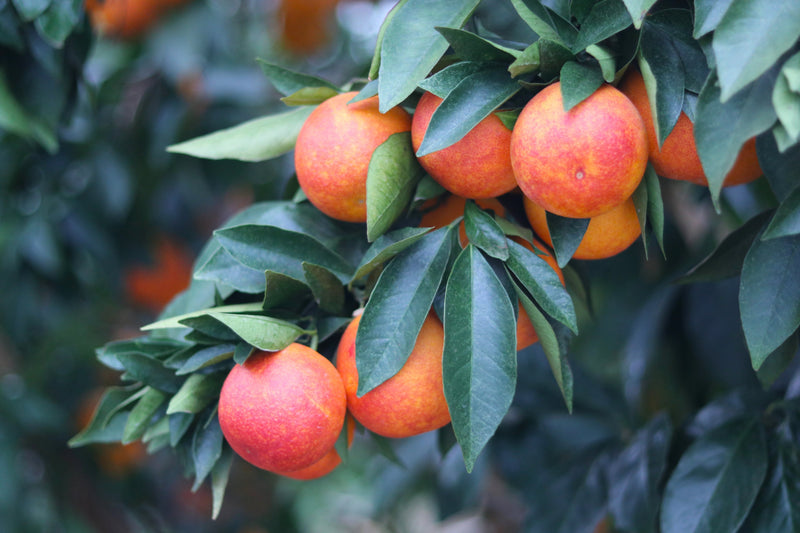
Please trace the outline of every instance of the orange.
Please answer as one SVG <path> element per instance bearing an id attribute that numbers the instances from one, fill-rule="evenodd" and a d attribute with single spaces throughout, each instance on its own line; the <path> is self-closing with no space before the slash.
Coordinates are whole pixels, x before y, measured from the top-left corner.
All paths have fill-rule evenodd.
<path id="1" fill-rule="evenodd" d="M 320 478 L 330 473 L 341 464 L 342 460 L 335 447 L 332 447 L 323 458 L 309 466 L 295 471 L 279 473 L 277 474 L 297 480 L 308 480 Z M 352 417 L 347 417 L 348 445 L 351 446 L 354 437 L 355 423 Z"/>
<path id="2" fill-rule="evenodd" d="M 511 133 L 496 115 L 490 114 L 479 123 L 461 139 L 449 147 L 418 157 L 419 162 L 432 178 L 451 193 L 467 198 L 493 198 L 509 192 L 517 186 L 510 160 L 510 147 Z M 411 131 L 413 150 L 417 151 L 421 145 L 433 114 L 443 100 L 430 92 L 425 92 L 418 102 L 414 113 Z"/>
<path id="3" fill-rule="evenodd" d="M 159 17 L 161 9 L 159 0 L 86 0 L 85 9 L 89 15 L 92 25 L 100 34 L 124 39 L 131 39 L 139 36 L 149 29 Z"/>
<path id="4" fill-rule="evenodd" d="M 335 27 L 334 19 L 336 6 L 339 0 L 281 0 L 278 8 L 279 40 L 288 51 L 300 55 L 308 55 L 314 53 L 330 41 Z"/>
<path id="5" fill-rule="evenodd" d="M 657 174 L 665 178 L 690 182 L 708 187 L 708 182 L 698 154 L 694 137 L 693 124 L 687 115 L 682 111 L 672 130 L 659 148 L 650 105 L 642 75 L 639 71 L 633 70 L 622 80 L 620 88 L 633 103 L 643 118 L 647 135 L 650 161 Z M 755 138 L 751 138 L 743 145 L 733 166 L 723 182 L 724 187 L 748 183 L 758 178 L 763 174 L 756 155 Z"/>
<path id="6" fill-rule="evenodd" d="M 564 112 L 560 82 L 546 87 L 531 99 L 522 110 L 512 133 L 511 144 L 511 159 L 518 184 L 524 195 L 549 211 L 565 217 L 588 218 L 601 214 L 622 203 L 631 196 L 643 177 L 647 162 L 648 151 L 644 124 L 636 108 L 625 95 L 610 85 L 604 85 L 568 112 Z"/>
<path id="7" fill-rule="evenodd" d="M 641 228 L 635 207 L 632 198 L 622 204 L 605 213 L 592 217 L 582 240 L 580 244 L 573 255 L 574 259 L 604 259 L 621 253 L 637 240 L 641 234 Z M 552 240 L 547 226 L 545 209 L 525 197 L 524 204 L 527 217 L 535 233 L 552 248 Z"/>
<path id="8" fill-rule="evenodd" d="M 161 237 L 154 247 L 155 264 L 151 266 L 136 265 L 128 268 L 124 271 L 125 288 L 128 299 L 133 303 L 154 313 L 158 313 L 180 292 L 187 288 L 191 281 L 193 262 L 191 253 L 177 242 L 167 237 Z"/>
<path id="9" fill-rule="evenodd" d="M 355 345 L 360 315 L 352 320 L 341 337 L 336 356 L 336 364 L 345 386 L 348 409 L 355 419 L 367 429 L 385 437 L 396 438 L 408 437 L 440 428 L 450 422 L 450 416 L 443 390 L 442 363 L 444 336 L 443 326 L 435 314 L 430 313 L 423 324 L 409 358 L 397 374 L 361 397 L 357 396 L 358 380 Z"/>
<path id="10" fill-rule="evenodd" d="M 424 203 L 422 207 L 423 213 L 420 223 L 420 227 L 426 227 L 439 228 L 447 225 L 454 221 L 458 217 L 463 216 L 466 203 L 466 198 L 454 195 L 447 195 L 442 199 L 438 198 L 429 200 Z M 490 210 L 500 216 L 505 216 L 505 208 L 499 201 L 493 198 L 475 200 L 476 204 L 484 210 Z M 465 225 L 462 220 L 459 226 L 459 237 L 462 247 L 466 245 L 467 241 Z"/>
<path id="11" fill-rule="evenodd" d="M 335 96 L 321 103 L 309 116 L 302 127 L 295 146 L 295 167 L 299 184 L 311 203 L 328 216 L 346 222 L 366 222 L 366 182 L 369 163 L 375 149 L 394 133 L 410 131 L 412 117 L 400 107 L 395 107 L 384 114 L 379 112 L 377 96 L 351 104 L 347 103 L 358 93 L 350 92 Z"/>
<path id="12" fill-rule="evenodd" d="M 346 408 L 346 398 L 341 378 L 331 362 L 313 349 L 294 342 L 283 350 L 276 352 L 259 351 L 253 354 L 241 365 L 234 366 L 225 380 L 220 394 L 218 411 L 220 425 L 224 436 L 235 452 L 247 461 L 260 468 L 274 472 L 291 472 L 310 466 L 323 458 L 333 447 L 343 426 Z"/>

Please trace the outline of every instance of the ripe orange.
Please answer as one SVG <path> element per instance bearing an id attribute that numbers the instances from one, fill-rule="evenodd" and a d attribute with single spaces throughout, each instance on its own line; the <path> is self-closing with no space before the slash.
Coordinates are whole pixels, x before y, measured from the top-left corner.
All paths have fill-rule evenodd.
<path id="1" fill-rule="evenodd" d="M 643 122 L 637 110 L 626 96 L 610 85 L 604 85 L 568 112 L 564 112 L 560 83 L 554 83 L 545 88 L 527 103 L 518 118 L 511 138 L 511 160 L 520 189 L 529 198 L 549 211 L 565 217 L 589 218 L 607 211 L 628 199 L 642 179 L 647 163 L 647 141 Z"/>
<path id="2" fill-rule="evenodd" d="M 643 77 L 639 71 L 633 70 L 625 76 L 619 88 L 634 104 L 643 118 L 647 135 L 650 161 L 657 174 L 665 178 L 690 182 L 708 187 L 708 182 L 697 151 L 694 136 L 693 124 L 685 112 L 681 113 L 673 129 L 659 148 L 650 105 Z M 723 182 L 724 187 L 752 182 L 763 174 L 756 155 L 755 138 L 751 138 L 743 145 L 733 166 Z"/>
<path id="3" fill-rule="evenodd" d="M 279 40 L 290 52 L 300 55 L 308 55 L 314 53 L 328 42 L 331 38 L 335 27 L 334 16 L 338 0 L 281 0 L 278 9 L 278 26 Z"/>
<path id="4" fill-rule="evenodd" d="M 149 29 L 160 16 L 161 8 L 159 0 L 86 0 L 85 9 L 89 15 L 93 27 L 102 35 L 124 39 L 131 39 L 137 37 Z"/>
<path id="5" fill-rule="evenodd" d="M 574 259 L 604 259 L 621 253 L 637 240 L 641 234 L 641 228 L 632 198 L 605 213 L 592 217 L 582 240 L 580 244 L 573 255 Z M 535 233 L 552 248 L 552 240 L 547 226 L 545 209 L 525 197 L 524 204 L 527 217 Z"/>
<path id="6" fill-rule="evenodd" d="M 452 193 L 467 198 L 488 198 L 500 196 L 514 189 L 517 185 L 510 159 L 510 145 L 511 133 L 496 115 L 491 114 L 480 122 L 459 141 L 448 147 L 417 158 L 425 170 L 443 187 Z M 433 113 L 443 100 L 430 92 L 425 92 L 418 102 L 414 113 L 411 131 L 414 150 L 418 150 L 422 143 Z"/>
<path id="7" fill-rule="evenodd" d="M 168 237 L 161 237 L 154 247 L 155 262 L 152 267 L 139 265 L 132 266 L 126 269 L 124 273 L 125 291 L 128 299 L 133 303 L 154 313 L 158 313 L 180 292 L 188 287 L 191 281 L 193 261 L 192 254 L 178 242 Z"/>
<path id="8" fill-rule="evenodd" d="M 255 352 L 241 365 L 237 365 L 231 370 L 222 387 L 219 402 L 219 421 L 223 434 L 235 452 L 247 461 L 260 468 L 274 472 L 292 472 L 309 466 L 323 458 L 333 447 L 343 426 L 346 408 L 346 398 L 341 378 L 331 362 L 313 349 L 295 342 L 279 352 Z"/>
<path id="9" fill-rule="evenodd" d="M 295 166 L 299 184 L 311 203 L 330 217 L 349 222 L 366 222 L 366 180 L 370 160 L 375 149 L 394 133 L 409 131 L 411 126 L 411 117 L 404 109 L 396 107 L 383 114 L 379 112 L 377 96 L 352 104 L 347 103 L 358 93 L 350 92 L 335 96 L 321 103 L 306 120 L 299 134 L 295 148 Z"/>
<path id="10" fill-rule="evenodd" d="M 444 333 L 441 321 L 431 312 L 423 324 L 412 352 L 402 369 L 394 376 L 361 397 L 357 397 L 358 375 L 356 364 L 355 343 L 360 316 L 353 319 L 343 333 L 337 350 L 336 363 L 346 391 L 348 410 L 364 427 L 382 436 L 393 438 L 404 438 L 440 428 L 450 422 L 450 416 L 443 390 L 442 361 Z"/>
<path id="11" fill-rule="evenodd" d="M 320 478 L 330 473 L 341 464 L 342 460 L 335 447 L 332 447 L 323 458 L 309 466 L 295 471 L 278 473 L 280 475 L 298 480 L 308 480 Z M 351 446 L 354 437 L 355 423 L 352 417 L 347 417 L 348 446 Z"/>

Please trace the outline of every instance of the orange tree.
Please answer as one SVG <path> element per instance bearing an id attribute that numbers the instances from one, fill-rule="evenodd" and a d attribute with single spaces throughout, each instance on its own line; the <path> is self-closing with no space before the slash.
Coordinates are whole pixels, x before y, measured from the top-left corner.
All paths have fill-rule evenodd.
<path id="1" fill-rule="evenodd" d="M 441 98 L 416 151 L 407 130 L 391 134 L 372 151 L 363 180 L 366 222 L 354 223 L 331 218 L 318 210 L 295 181 L 279 197 L 249 207 L 218 228 L 195 262 L 193 281 L 136 340 L 112 342 L 97 350 L 101 363 L 123 373 L 123 385 L 108 389 L 91 423 L 71 441 L 74 446 L 99 440 L 145 441 L 151 450 L 170 448 L 184 461 L 197 486 L 209 478 L 218 514 L 234 455 L 216 418 L 219 393 L 226 375 L 257 351 L 276 352 L 298 341 L 332 359 L 353 312 L 361 311 L 355 343 L 359 397 L 380 386 L 403 368 L 431 309 L 443 322 L 442 385 L 452 423 L 438 430 L 443 454 L 455 449 L 463 458 L 466 484 L 481 484 L 488 466 L 518 494 L 527 513 L 519 527 L 527 531 L 651 531 L 673 532 L 796 531 L 800 528 L 800 380 L 796 360 L 800 314 L 800 112 L 800 5 L 793 0 L 667 1 L 640 0 L 562 1 L 511 0 L 513 24 L 492 28 L 493 2 L 402 0 L 387 14 L 368 73 L 341 86 L 261 60 L 260 65 L 288 109 L 175 145 L 169 151 L 209 159 L 270 160 L 291 151 L 317 105 L 352 90 L 351 103 L 376 98 L 381 114 L 400 106 L 411 114 L 425 91 Z M 542 189 L 567 210 L 544 214 L 552 251 L 565 276 L 565 285 L 532 245 L 533 237 L 518 190 L 499 196 L 504 213 L 464 203 L 465 247 L 458 242 L 458 220 L 436 230 L 418 226 L 425 211 L 449 195 L 417 160 L 455 144 L 492 113 L 511 131 L 512 164 L 525 194 Z M 590 222 L 569 213 L 601 214 L 632 200 L 641 230 L 640 244 L 601 261 L 571 260 Z M 708 187 L 660 176 L 646 160 L 646 142 L 662 144 L 684 115 L 694 126 L 681 154 L 696 150 Z M 740 187 L 723 187 L 744 145 L 754 137 L 760 178 Z M 635 70 L 643 79 L 651 116 L 645 117 L 614 87 Z M 356 135 L 332 122 L 315 133 L 330 138 L 331 153 L 315 153 L 319 164 L 347 149 Z M 516 324 L 522 308 L 540 337 L 538 346 L 516 352 Z M 524 111 L 540 94 L 549 98 L 546 113 Z M 347 468 L 346 435 L 336 447 Z M 327 192 L 335 197 L 337 173 Z M 253 431 L 272 434 L 268 423 Z"/>

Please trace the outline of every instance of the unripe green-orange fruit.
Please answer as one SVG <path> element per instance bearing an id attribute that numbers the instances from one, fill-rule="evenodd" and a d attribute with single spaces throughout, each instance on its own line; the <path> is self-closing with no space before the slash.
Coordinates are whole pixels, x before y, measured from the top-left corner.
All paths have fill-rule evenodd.
<path id="1" fill-rule="evenodd" d="M 295 168 L 299 185 L 311 203 L 328 216 L 347 222 L 366 222 L 366 179 L 370 160 L 375 149 L 392 134 L 411 130 L 411 116 L 403 109 L 397 106 L 384 113 L 379 113 L 377 96 L 349 104 L 357 92 L 348 92 L 325 100 L 307 118 L 300 131 L 295 146 Z"/>
<path id="2" fill-rule="evenodd" d="M 509 192 L 517 186 L 510 160 L 510 146 L 511 132 L 496 115 L 491 114 L 480 122 L 461 139 L 452 145 L 437 151 L 418 157 L 419 162 L 435 181 L 452 193 L 465 198 L 478 199 L 496 197 Z M 419 100 L 414 113 L 411 131 L 415 153 L 421 145 L 432 116 L 443 99 L 427 91 Z"/>
<path id="3" fill-rule="evenodd" d="M 644 124 L 637 110 L 626 96 L 610 85 L 603 85 L 590 96 L 567 112 L 563 108 L 560 81 L 545 88 L 526 104 L 516 122 L 511 138 L 511 159 L 518 184 L 524 195 L 547 210 L 561 216 L 575 218 L 589 218 L 605 212 L 627 200 L 639 184 L 646 168 L 648 153 Z"/>
<path id="4" fill-rule="evenodd" d="M 280 352 L 254 352 L 243 364 L 234 366 L 225 380 L 220 394 L 218 416 L 223 435 L 236 453 L 255 466 L 274 472 L 291 472 L 307 467 L 322 459 L 333 447 L 342 429 L 346 410 L 346 398 L 341 378 L 331 362 L 313 349 L 294 342 Z"/>
<path id="5" fill-rule="evenodd" d="M 432 312 L 424 322 L 417 338 L 416 343 L 406 363 L 397 374 L 361 397 L 357 397 L 358 375 L 355 359 L 355 343 L 360 316 L 355 318 L 344 331 L 337 350 L 336 363 L 346 391 L 348 410 L 358 422 L 371 431 L 383 436 L 393 438 L 404 438 L 440 428 L 450 422 L 450 416 L 443 390 L 442 361 L 444 334 L 442 324 Z"/>
<path id="6" fill-rule="evenodd" d="M 648 141 L 650 162 L 658 175 L 665 178 L 690 182 L 707 187 L 708 182 L 697 151 L 694 135 L 693 124 L 685 113 L 681 112 L 677 121 L 670 133 L 659 147 L 650 105 L 643 77 L 639 71 L 633 69 L 625 77 L 620 85 L 620 89 L 637 108 L 645 124 Z M 739 185 L 753 181 L 763 174 L 756 153 L 755 138 L 751 138 L 742 147 L 732 168 L 727 175 L 723 183 L 724 187 Z"/>

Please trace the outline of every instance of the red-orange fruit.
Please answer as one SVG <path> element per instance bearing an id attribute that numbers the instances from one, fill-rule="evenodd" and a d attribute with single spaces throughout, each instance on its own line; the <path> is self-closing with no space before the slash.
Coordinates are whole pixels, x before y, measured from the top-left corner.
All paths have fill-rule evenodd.
<path id="1" fill-rule="evenodd" d="M 225 380 L 220 394 L 218 415 L 223 435 L 236 453 L 255 466 L 274 472 L 290 472 L 305 468 L 322 459 L 333 447 L 343 426 L 346 409 L 346 398 L 341 378 L 331 362 L 313 349 L 296 342 L 278 352 L 255 352 L 241 365 L 235 365 Z"/>
<path id="2" fill-rule="evenodd" d="M 419 162 L 435 181 L 452 193 L 462 197 L 475 199 L 496 197 L 509 192 L 517 186 L 510 160 L 510 148 L 511 132 L 495 114 L 491 114 L 480 122 L 461 139 L 452 145 L 440 150 L 418 157 Z M 431 92 L 425 92 L 419 101 L 414 113 L 411 131 L 413 150 L 417 151 L 421 145 L 434 112 L 443 100 Z"/>
<path id="3" fill-rule="evenodd" d="M 399 106 L 384 113 L 379 113 L 377 96 L 349 104 L 357 92 L 350 92 L 335 96 L 321 103 L 309 116 L 302 127 L 295 145 L 295 168 L 299 184 L 311 203 L 330 217 L 349 222 L 366 222 L 366 181 L 370 160 L 375 149 L 394 133 L 411 131 L 411 116 Z"/>
<path id="4" fill-rule="evenodd" d="M 694 125 L 685 113 L 681 112 L 675 126 L 659 148 L 651 109 L 643 77 L 639 71 L 633 69 L 623 79 L 620 88 L 636 107 L 643 119 L 647 135 L 650 161 L 657 174 L 665 178 L 690 182 L 704 186 L 708 186 L 707 178 L 697 151 L 694 135 Z M 763 175 L 756 153 L 755 138 L 751 138 L 742 147 L 732 168 L 727 175 L 723 183 L 724 187 L 748 183 Z"/>
<path id="5" fill-rule="evenodd" d="M 609 211 L 591 218 L 583 239 L 572 256 L 576 259 L 603 259 L 617 255 L 632 245 L 641 236 L 641 228 L 633 200 L 629 199 Z M 526 198 L 524 204 L 527 217 L 535 233 L 552 248 L 553 244 L 547 223 L 545 209 Z"/>
<path id="6" fill-rule="evenodd" d="M 397 374 L 361 397 L 357 397 L 358 373 L 356 366 L 355 341 L 361 316 L 354 318 L 343 333 L 337 350 L 336 364 L 345 387 L 348 409 L 355 419 L 367 429 L 385 437 L 402 438 L 416 435 L 440 428 L 450 422 L 450 416 L 443 390 L 442 363 L 444 332 L 441 321 L 431 312 L 423 324 L 408 360 Z"/>
<path id="7" fill-rule="evenodd" d="M 610 85 L 604 85 L 568 112 L 564 111 L 560 83 L 557 82 L 545 88 L 530 100 L 522 110 L 512 133 L 511 146 L 511 160 L 519 187 L 526 196 L 549 211 L 565 217 L 589 218 L 607 211 L 628 199 L 640 183 L 646 167 L 648 151 L 644 124 L 637 110 L 626 96 Z"/>
<path id="8" fill-rule="evenodd" d="M 309 466 L 301 469 L 289 472 L 280 472 L 277 474 L 296 480 L 310 480 L 319 478 L 327 475 L 337 468 L 342 462 L 341 457 L 335 447 L 332 447 L 323 458 Z M 348 447 L 351 445 L 354 437 L 355 423 L 353 417 L 347 417 Z"/>

